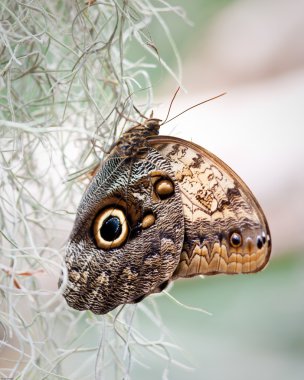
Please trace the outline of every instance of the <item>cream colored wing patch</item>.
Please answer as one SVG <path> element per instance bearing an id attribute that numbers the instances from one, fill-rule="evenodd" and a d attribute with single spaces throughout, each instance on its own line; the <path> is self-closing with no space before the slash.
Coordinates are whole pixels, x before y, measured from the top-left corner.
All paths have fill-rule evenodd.
<path id="1" fill-rule="evenodd" d="M 183 248 L 179 264 L 175 271 L 173 278 L 194 276 L 200 274 L 210 274 L 226 273 L 231 274 L 256 272 L 262 269 L 268 262 L 271 250 L 271 240 L 268 225 L 262 210 L 254 196 L 244 182 L 223 162 L 211 153 L 197 145 L 177 138 L 164 136 L 150 138 L 149 143 L 162 154 L 170 163 L 181 192 L 185 222 L 185 235 Z"/>

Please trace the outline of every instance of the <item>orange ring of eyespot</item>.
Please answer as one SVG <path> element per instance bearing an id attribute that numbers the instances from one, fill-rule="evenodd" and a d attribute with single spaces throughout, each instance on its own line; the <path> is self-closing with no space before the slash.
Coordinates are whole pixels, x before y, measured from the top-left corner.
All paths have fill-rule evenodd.
<path id="1" fill-rule="evenodd" d="M 124 213 L 121 209 L 114 208 L 113 206 L 102 211 L 96 218 L 94 222 L 93 228 L 93 232 L 96 243 L 98 247 L 106 250 L 119 247 L 125 242 L 128 236 L 129 231 L 127 222 L 126 217 Z M 118 218 L 121 224 L 122 231 L 119 237 L 112 241 L 108 241 L 102 238 L 100 234 L 100 230 L 105 220 L 110 216 L 114 216 Z"/>

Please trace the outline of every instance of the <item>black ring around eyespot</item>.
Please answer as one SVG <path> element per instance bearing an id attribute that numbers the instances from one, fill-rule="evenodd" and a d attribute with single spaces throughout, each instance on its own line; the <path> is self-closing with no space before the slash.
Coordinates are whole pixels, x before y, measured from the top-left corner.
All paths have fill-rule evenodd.
<path id="1" fill-rule="evenodd" d="M 233 232 L 230 236 L 230 243 L 232 247 L 237 248 L 241 246 L 242 242 L 242 238 L 241 234 L 237 232 Z"/>
<path id="2" fill-rule="evenodd" d="M 128 237 L 129 233 L 129 229 L 125 211 L 120 208 L 110 206 L 100 211 L 94 220 L 92 226 L 93 237 L 97 247 L 106 250 L 119 247 L 125 243 Z"/>

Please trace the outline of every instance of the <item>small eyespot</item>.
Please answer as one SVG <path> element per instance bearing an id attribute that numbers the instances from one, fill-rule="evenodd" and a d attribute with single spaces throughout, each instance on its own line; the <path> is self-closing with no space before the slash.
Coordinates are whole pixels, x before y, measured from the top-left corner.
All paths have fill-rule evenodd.
<path id="1" fill-rule="evenodd" d="M 230 239 L 230 243 L 232 247 L 237 248 L 241 246 L 242 242 L 242 238 L 240 234 L 235 232 L 231 234 Z"/>
<path id="2" fill-rule="evenodd" d="M 257 239 L 257 245 L 258 249 L 261 249 L 263 246 L 263 241 L 261 236 L 258 236 Z"/>
<path id="3" fill-rule="evenodd" d="M 266 236 L 265 232 L 262 232 L 262 236 L 263 246 L 266 242 Z"/>
<path id="4" fill-rule="evenodd" d="M 174 192 L 174 185 L 172 181 L 168 179 L 163 179 L 164 178 L 161 179 L 155 183 L 154 188 L 155 186 L 155 191 L 161 199 L 165 199 L 172 195 Z"/>
<path id="5" fill-rule="evenodd" d="M 93 232 L 96 243 L 98 247 L 106 250 L 119 247 L 126 241 L 129 232 L 126 217 L 123 210 L 111 207 L 104 210 L 98 215 L 94 221 Z"/>
<path id="6" fill-rule="evenodd" d="M 142 223 L 142 228 L 145 229 L 149 228 L 151 226 L 155 223 L 155 219 L 156 220 L 154 215 L 152 214 L 148 214 L 143 218 Z"/>

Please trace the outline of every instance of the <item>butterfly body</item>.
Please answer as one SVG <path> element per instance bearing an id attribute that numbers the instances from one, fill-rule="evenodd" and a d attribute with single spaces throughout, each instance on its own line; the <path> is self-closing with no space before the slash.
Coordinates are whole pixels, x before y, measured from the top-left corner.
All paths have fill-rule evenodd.
<path id="1" fill-rule="evenodd" d="M 160 119 L 148 119 L 145 123 L 134 126 L 120 138 L 99 168 L 84 194 L 79 206 L 73 230 L 68 243 L 66 258 L 69 280 L 64 295 L 69 305 L 79 310 L 88 309 L 97 314 L 104 314 L 121 304 L 136 302 L 148 295 L 163 290 L 169 281 L 181 277 L 191 277 L 199 274 L 236 273 L 246 273 L 258 271 L 265 266 L 269 258 L 271 248 L 269 228 L 263 212 L 249 189 L 231 169 L 211 153 L 192 143 L 172 137 L 158 136 Z"/>

